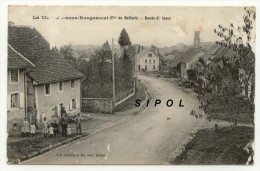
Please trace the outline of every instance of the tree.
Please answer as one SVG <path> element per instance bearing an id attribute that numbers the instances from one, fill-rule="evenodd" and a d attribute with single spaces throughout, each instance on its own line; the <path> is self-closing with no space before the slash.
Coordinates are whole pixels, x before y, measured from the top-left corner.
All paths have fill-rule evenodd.
<path id="1" fill-rule="evenodd" d="M 98 86 L 95 87 L 96 90 L 98 88 L 100 97 L 111 97 L 111 90 L 112 80 L 111 65 L 112 53 L 110 49 L 110 47 L 107 41 L 106 41 L 100 49 L 96 50 L 94 55 L 92 58 L 93 65 L 95 66 L 94 71 L 94 76 L 93 81 L 97 82 L 97 83 Z"/>
<path id="2" fill-rule="evenodd" d="M 73 68 L 77 69 L 77 65 L 76 60 L 73 56 L 72 51 L 73 51 L 71 47 L 71 44 L 66 45 L 62 46 L 61 45 L 59 52 L 60 56 L 64 58 Z"/>
<path id="3" fill-rule="evenodd" d="M 243 17 L 244 22 L 242 26 L 236 26 L 231 22 L 229 28 L 225 27 L 220 24 L 214 31 L 220 38 L 223 38 L 223 41 L 217 43 L 225 47 L 233 49 L 238 54 L 232 58 L 227 59 L 223 57 L 224 62 L 228 66 L 230 70 L 234 70 L 236 68 L 240 69 L 239 75 L 239 79 L 242 84 L 245 88 L 246 93 L 247 97 L 249 88 L 247 87 L 251 86 L 250 91 L 251 89 L 251 95 L 249 100 L 253 103 L 254 101 L 255 69 L 255 56 L 253 50 L 255 43 L 255 37 L 256 39 L 255 30 L 255 21 L 256 15 L 255 8 L 248 8 L 244 7 L 245 13 Z"/>
<path id="4" fill-rule="evenodd" d="M 197 71 L 198 75 L 203 74 L 205 78 L 209 81 L 209 85 L 210 91 L 214 91 L 214 93 L 208 93 L 207 95 L 207 90 L 199 84 L 202 87 L 198 87 L 199 100 L 204 99 L 203 105 L 206 112 L 209 112 L 209 103 L 217 102 L 215 106 L 219 106 L 221 99 L 225 99 L 225 101 L 220 108 L 224 108 L 225 111 L 230 111 L 230 116 L 225 117 L 231 117 L 236 124 L 239 113 L 243 112 L 247 113 L 252 113 L 253 109 L 251 106 L 254 106 L 254 96 L 255 74 L 255 55 L 253 51 L 254 47 L 255 39 L 255 9 L 249 8 L 245 8 L 245 13 L 243 17 L 244 25 L 236 26 L 232 22 L 228 28 L 220 24 L 217 29 L 214 29 L 214 32 L 223 40 L 215 42 L 227 50 L 233 53 L 227 53 L 229 56 L 222 55 L 221 57 L 212 59 L 209 65 L 200 60 L 197 64 Z M 251 94 L 250 98 L 245 99 L 240 97 L 241 89 L 249 90 L 248 86 L 251 86 Z M 246 92 L 246 97 L 250 93 Z M 230 101 L 231 98 L 234 101 Z"/>
<path id="5" fill-rule="evenodd" d="M 123 54 L 121 58 L 120 57 L 121 67 L 122 72 L 123 70 L 122 75 L 123 73 L 122 78 L 122 80 L 125 88 L 127 89 L 132 88 L 133 84 L 132 86 L 133 78 L 133 68 L 132 59 L 131 61 L 129 53 L 125 48 L 123 51 Z"/>
<path id="6" fill-rule="evenodd" d="M 118 41 L 119 45 L 124 48 L 128 46 L 130 43 L 130 39 L 127 32 L 125 28 L 123 28 L 120 34 Z"/>
<path id="7" fill-rule="evenodd" d="M 133 62 L 135 55 L 135 50 L 130 41 L 129 35 L 125 29 L 123 29 L 120 34 L 119 39 L 118 37 L 118 42 L 122 48 L 123 50 L 122 56 L 120 58 L 120 71 L 115 71 L 121 73 L 120 80 L 122 83 L 121 84 L 123 89 L 128 89 L 132 87 L 133 83 L 133 71 L 134 67 L 133 66 Z"/>

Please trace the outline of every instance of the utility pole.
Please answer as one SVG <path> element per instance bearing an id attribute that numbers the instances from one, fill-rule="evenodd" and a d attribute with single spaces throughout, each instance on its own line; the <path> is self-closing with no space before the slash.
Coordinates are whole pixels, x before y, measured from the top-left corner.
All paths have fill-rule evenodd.
<path id="1" fill-rule="evenodd" d="M 113 68 L 115 68 L 114 64 L 115 66 L 114 61 L 114 40 L 112 37 L 112 85 L 113 89 L 112 92 L 113 90 L 112 105 L 112 113 L 115 113 L 115 69 Z"/>
<path id="2" fill-rule="evenodd" d="M 134 62 L 135 62 L 134 66 L 135 64 L 134 71 L 135 69 L 134 74 L 135 77 L 134 78 L 135 84 L 135 88 L 134 86 L 135 90 L 133 91 L 136 91 L 138 85 L 137 82 L 138 82 L 137 77 L 138 68 L 137 63 L 137 55 L 135 51 L 135 59 Z"/>

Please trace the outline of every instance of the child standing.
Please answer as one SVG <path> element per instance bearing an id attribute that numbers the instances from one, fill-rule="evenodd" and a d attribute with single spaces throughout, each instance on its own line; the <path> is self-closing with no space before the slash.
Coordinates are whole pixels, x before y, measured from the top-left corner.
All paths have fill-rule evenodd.
<path id="1" fill-rule="evenodd" d="M 35 136 L 36 128 L 35 124 L 32 124 L 30 127 L 30 131 L 31 137 L 34 137 Z"/>
<path id="2" fill-rule="evenodd" d="M 71 134 L 71 130 L 70 126 L 68 126 L 67 130 L 67 134 L 70 138 Z"/>
<path id="3" fill-rule="evenodd" d="M 28 136 L 30 131 L 29 125 L 30 127 L 28 120 L 28 118 L 24 118 L 24 121 L 23 121 L 21 130 L 23 138 L 24 136 Z"/>
<path id="4" fill-rule="evenodd" d="M 54 133 L 54 129 L 52 125 L 52 123 L 49 128 L 49 134 L 50 138 L 52 138 Z"/>
<path id="5" fill-rule="evenodd" d="M 58 137 L 59 131 L 59 126 L 56 120 L 55 120 L 53 124 L 54 133 L 54 137 Z"/>

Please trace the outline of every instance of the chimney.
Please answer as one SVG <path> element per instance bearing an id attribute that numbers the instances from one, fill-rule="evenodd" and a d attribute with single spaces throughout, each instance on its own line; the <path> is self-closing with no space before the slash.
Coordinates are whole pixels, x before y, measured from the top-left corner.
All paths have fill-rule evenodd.
<path id="1" fill-rule="evenodd" d="M 200 31 L 195 31 L 194 40 L 194 47 L 200 47 Z"/>

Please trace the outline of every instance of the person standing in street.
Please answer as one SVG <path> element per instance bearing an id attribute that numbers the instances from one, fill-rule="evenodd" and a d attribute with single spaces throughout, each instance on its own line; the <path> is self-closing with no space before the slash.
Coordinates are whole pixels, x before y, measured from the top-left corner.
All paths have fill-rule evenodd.
<path id="1" fill-rule="evenodd" d="M 67 132 L 68 122 L 68 118 L 67 113 L 65 113 L 62 118 L 61 120 L 62 132 L 62 136 L 67 137 Z"/>
<path id="2" fill-rule="evenodd" d="M 21 130 L 23 138 L 24 137 L 29 136 L 30 128 L 29 130 L 30 124 L 29 126 L 28 118 L 24 118 L 24 121 L 23 121 Z"/>
<path id="3" fill-rule="evenodd" d="M 49 137 L 52 138 L 53 138 L 54 133 L 54 129 L 52 125 L 52 123 L 49 128 Z"/>
<path id="4" fill-rule="evenodd" d="M 76 119 L 76 124 L 77 134 L 82 134 L 82 120 L 81 115 L 82 114 L 78 113 Z"/>
<path id="5" fill-rule="evenodd" d="M 42 124 L 43 128 L 42 132 L 45 138 L 48 136 L 48 128 L 49 124 L 46 117 L 44 117 Z"/>
<path id="6" fill-rule="evenodd" d="M 36 128 L 35 124 L 31 124 L 30 129 L 30 133 L 31 137 L 35 137 L 36 129 Z"/>
<path id="7" fill-rule="evenodd" d="M 56 120 L 55 120 L 53 124 L 54 132 L 54 137 L 58 137 L 59 133 L 59 126 Z"/>

